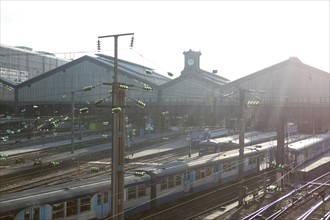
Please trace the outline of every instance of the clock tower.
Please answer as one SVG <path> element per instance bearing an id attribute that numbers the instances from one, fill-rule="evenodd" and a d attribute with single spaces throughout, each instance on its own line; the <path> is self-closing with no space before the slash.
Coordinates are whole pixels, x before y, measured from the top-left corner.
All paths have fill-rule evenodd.
<path id="1" fill-rule="evenodd" d="M 183 52 L 184 56 L 184 69 L 181 73 L 181 74 L 185 74 L 186 72 L 195 71 L 199 71 L 200 69 L 200 60 L 201 52 L 192 51 L 191 49 L 188 51 Z"/>

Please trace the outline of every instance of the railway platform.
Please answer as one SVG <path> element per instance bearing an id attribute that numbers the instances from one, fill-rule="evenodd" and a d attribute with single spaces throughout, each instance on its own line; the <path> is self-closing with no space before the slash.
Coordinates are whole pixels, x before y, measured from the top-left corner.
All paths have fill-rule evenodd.
<path id="1" fill-rule="evenodd" d="M 44 150 L 50 148 L 54 148 L 59 147 L 65 145 L 71 144 L 71 139 L 66 139 L 68 140 L 63 140 L 45 143 L 42 143 L 34 144 L 30 146 L 22 147 L 18 147 L 13 149 L 2 151 L 0 152 L 7 156 L 12 156 L 20 154 L 27 153 L 35 151 Z M 140 137 L 136 137 L 135 139 L 135 143 L 138 143 L 143 142 L 149 139 L 165 136 L 164 135 L 163 133 L 153 133 Z M 75 139 L 74 143 L 77 145 L 82 142 L 96 140 L 101 138 L 101 134 L 98 134 L 94 135 L 84 136 L 79 140 Z M 166 146 L 162 147 L 163 146 L 158 147 L 161 149 L 166 148 Z M 111 140 L 109 137 L 109 142 L 111 146 Z M 170 135 L 174 133 L 173 131 L 172 133 L 168 133 L 168 135 Z"/>
<path id="2" fill-rule="evenodd" d="M 329 151 L 325 154 L 321 155 L 321 156 L 314 159 L 305 164 L 296 171 L 294 178 L 294 180 L 303 181 L 307 181 L 315 178 L 330 170 L 330 151 Z"/>
<path id="3" fill-rule="evenodd" d="M 183 138 L 168 141 L 154 145 L 152 144 L 148 144 L 148 140 L 151 140 L 155 138 L 159 138 L 163 137 L 164 133 L 152 133 L 154 134 L 147 135 L 140 137 L 135 138 L 134 144 L 141 143 L 146 143 L 146 145 L 135 150 L 133 154 L 127 154 L 126 158 L 137 161 L 142 157 L 154 154 L 157 158 L 157 153 L 160 154 L 178 148 L 187 147 L 189 142 Z M 93 135 L 89 136 L 85 136 L 80 140 L 75 140 L 76 149 L 72 155 L 70 150 L 63 152 L 59 152 L 55 154 L 44 157 L 41 158 L 43 164 L 47 164 L 53 161 L 68 161 L 70 160 L 79 162 L 80 158 L 86 156 L 90 156 L 97 155 L 111 149 L 111 138 L 109 138 L 109 142 L 95 145 L 91 147 L 78 149 L 79 143 L 83 143 L 85 141 L 90 141 L 95 140 L 100 138 L 100 135 Z M 8 158 L 22 155 L 26 153 L 36 152 L 36 158 L 40 157 L 38 155 L 38 151 L 48 149 L 54 151 L 55 148 L 70 144 L 72 140 L 62 140 L 53 142 L 18 148 L 5 151 L 1 152 L 8 156 Z M 29 161 L 12 166 L 1 166 L 1 176 L 15 172 L 30 169 L 31 166 L 33 166 L 33 161 Z M 167 133 L 167 135 L 172 135 L 177 132 L 173 132 L 171 133 Z M 103 162 L 110 164 L 110 154 L 109 157 L 109 162 Z M 96 162 L 98 161 L 91 161 L 91 163 Z"/>

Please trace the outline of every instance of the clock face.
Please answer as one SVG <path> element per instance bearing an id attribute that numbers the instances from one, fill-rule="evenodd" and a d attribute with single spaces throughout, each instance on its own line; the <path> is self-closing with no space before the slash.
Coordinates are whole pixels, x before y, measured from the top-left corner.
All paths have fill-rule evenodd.
<path id="1" fill-rule="evenodd" d="M 190 66 L 194 64 L 194 60 L 192 59 L 188 59 L 187 63 L 189 64 L 187 65 L 191 65 Z"/>

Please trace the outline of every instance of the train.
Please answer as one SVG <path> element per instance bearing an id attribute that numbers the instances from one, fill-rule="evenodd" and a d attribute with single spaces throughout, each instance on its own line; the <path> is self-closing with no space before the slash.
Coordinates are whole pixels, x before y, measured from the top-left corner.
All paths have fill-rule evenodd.
<path id="1" fill-rule="evenodd" d="M 199 154 L 201 156 L 214 153 L 226 151 L 239 148 L 239 134 L 234 134 L 228 129 L 222 131 L 226 132 L 221 135 L 212 135 L 212 133 L 219 134 L 217 130 L 213 131 L 203 140 L 198 141 L 200 142 L 195 142 L 195 147 L 198 148 Z M 277 136 L 277 132 L 272 131 L 268 132 L 258 131 L 248 132 L 244 133 L 244 146 L 248 146 L 264 142 L 268 140 L 274 140 Z M 293 135 L 298 133 L 297 125 L 292 123 L 287 123 L 285 127 L 285 132 L 287 140 Z"/>
<path id="2" fill-rule="evenodd" d="M 224 137 L 220 137 L 212 138 L 199 142 L 197 146 L 199 154 L 199 156 L 203 156 L 204 155 L 227 151 L 240 148 L 239 147 L 239 136 L 240 135 L 237 134 L 228 136 Z M 244 142 L 244 146 L 247 146 L 264 142 L 276 139 L 278 133 L 274 132 L 259 132 L 255 131 L 253 132 L 247 132 L 243 135 L 245 136 Z"/>
<path id="3" fill-rule="evenodd" d="M 206 129 L 203 131 L 191 131 L 190 133 L 190 137 L 187 137 L 191 140 L 191 144 L 193 148 L 194 147 L 197 146 L 200 142 L 206 140 L 220 137 L 224 137 L 232 134 L 233 132 L 232 130 L 224 128 L 218 128 L 220 129 L 215 129 L 209 130 L 211 129 Z"/>
<path id="4" fill-rule="evenodd" d="M 198 192 L 202 192 L 216 186 L 237 181 L 239 174 L 239 152 L 235 150 L 197 157 L 188 158 L 165 164 L 148 164 L 125 173 L 124 202 L 125 210 L 124 214 L 126 218 L 138 213 L 152 209 L 169 202 Z M 43 187 L 18 193 L 4 194 L 0 196 L 0 220 L 33 220 L 38 219 L 42 220 L 53 219 L 92 219 L 97 220 L 106 219 L 111 213 L 111 181 L 106 178 L 96 181 L 76 182 L 59 185 Z M 287 146 L 289 160 L 296 166 L 329 151 L 330 133 L 302 137 L 292 136 L 297 139 Z M 267 141 L 256 145 L 252 145 L 244 148 L 244 176 L 255 175 L 266 169 L 271 169 L 271 165 L 276 161 L 276 141 Z"/>

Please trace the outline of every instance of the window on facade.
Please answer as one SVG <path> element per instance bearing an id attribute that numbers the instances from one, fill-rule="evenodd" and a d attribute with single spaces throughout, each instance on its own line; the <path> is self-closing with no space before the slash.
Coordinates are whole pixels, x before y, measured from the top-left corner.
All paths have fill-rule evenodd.
<path id="1" fill-rule="evenodd" d="M 167 178 L 162 178 L 160 181 L 160 189 L 162 190 L 167 189 Z"/>
<path id="2" fill-rule="evenodd" d="M 144 183 L 143 185 L 139 185 L 138 188 L 138 197 L 141 197 L 146 195 L 146 189 Z"/>
<path id="3" fill-rule="evenodd" d="M 89 211 L 90 209 L 91 204 L 91 200 L 88 196 L 88 198 L 82 198 L 80 201 L 80 212 L 82 212 Z"/>
<path id="4" fill-rule="evenodd" d="M 56 219 L 63 218 L 64 216 L 64 204 L 62 203 L 60 204 L 56 204 L 52 206 L 52 219 Z"/>
<path id="5" fill-rule="evenodd" d="M 108 192 L 104 192 L 104 196 L 103 203 L 106 204 L 108 203 Z"/>
<path id="6" fill-rule="evenodd" d="M 128 188 L 128 200 L 136 198 L 136 187 L 135 186 L 133 187 Z"/>
<path id="7" fill-rule="evenodd" d="M 67 212 L 67 216 L 77 215 L 78 213 L 78 201 L 76 200 L 71 200 L 73 201 L 68 201 L 67 204 L 67 209 L 66 207 Z"/>

